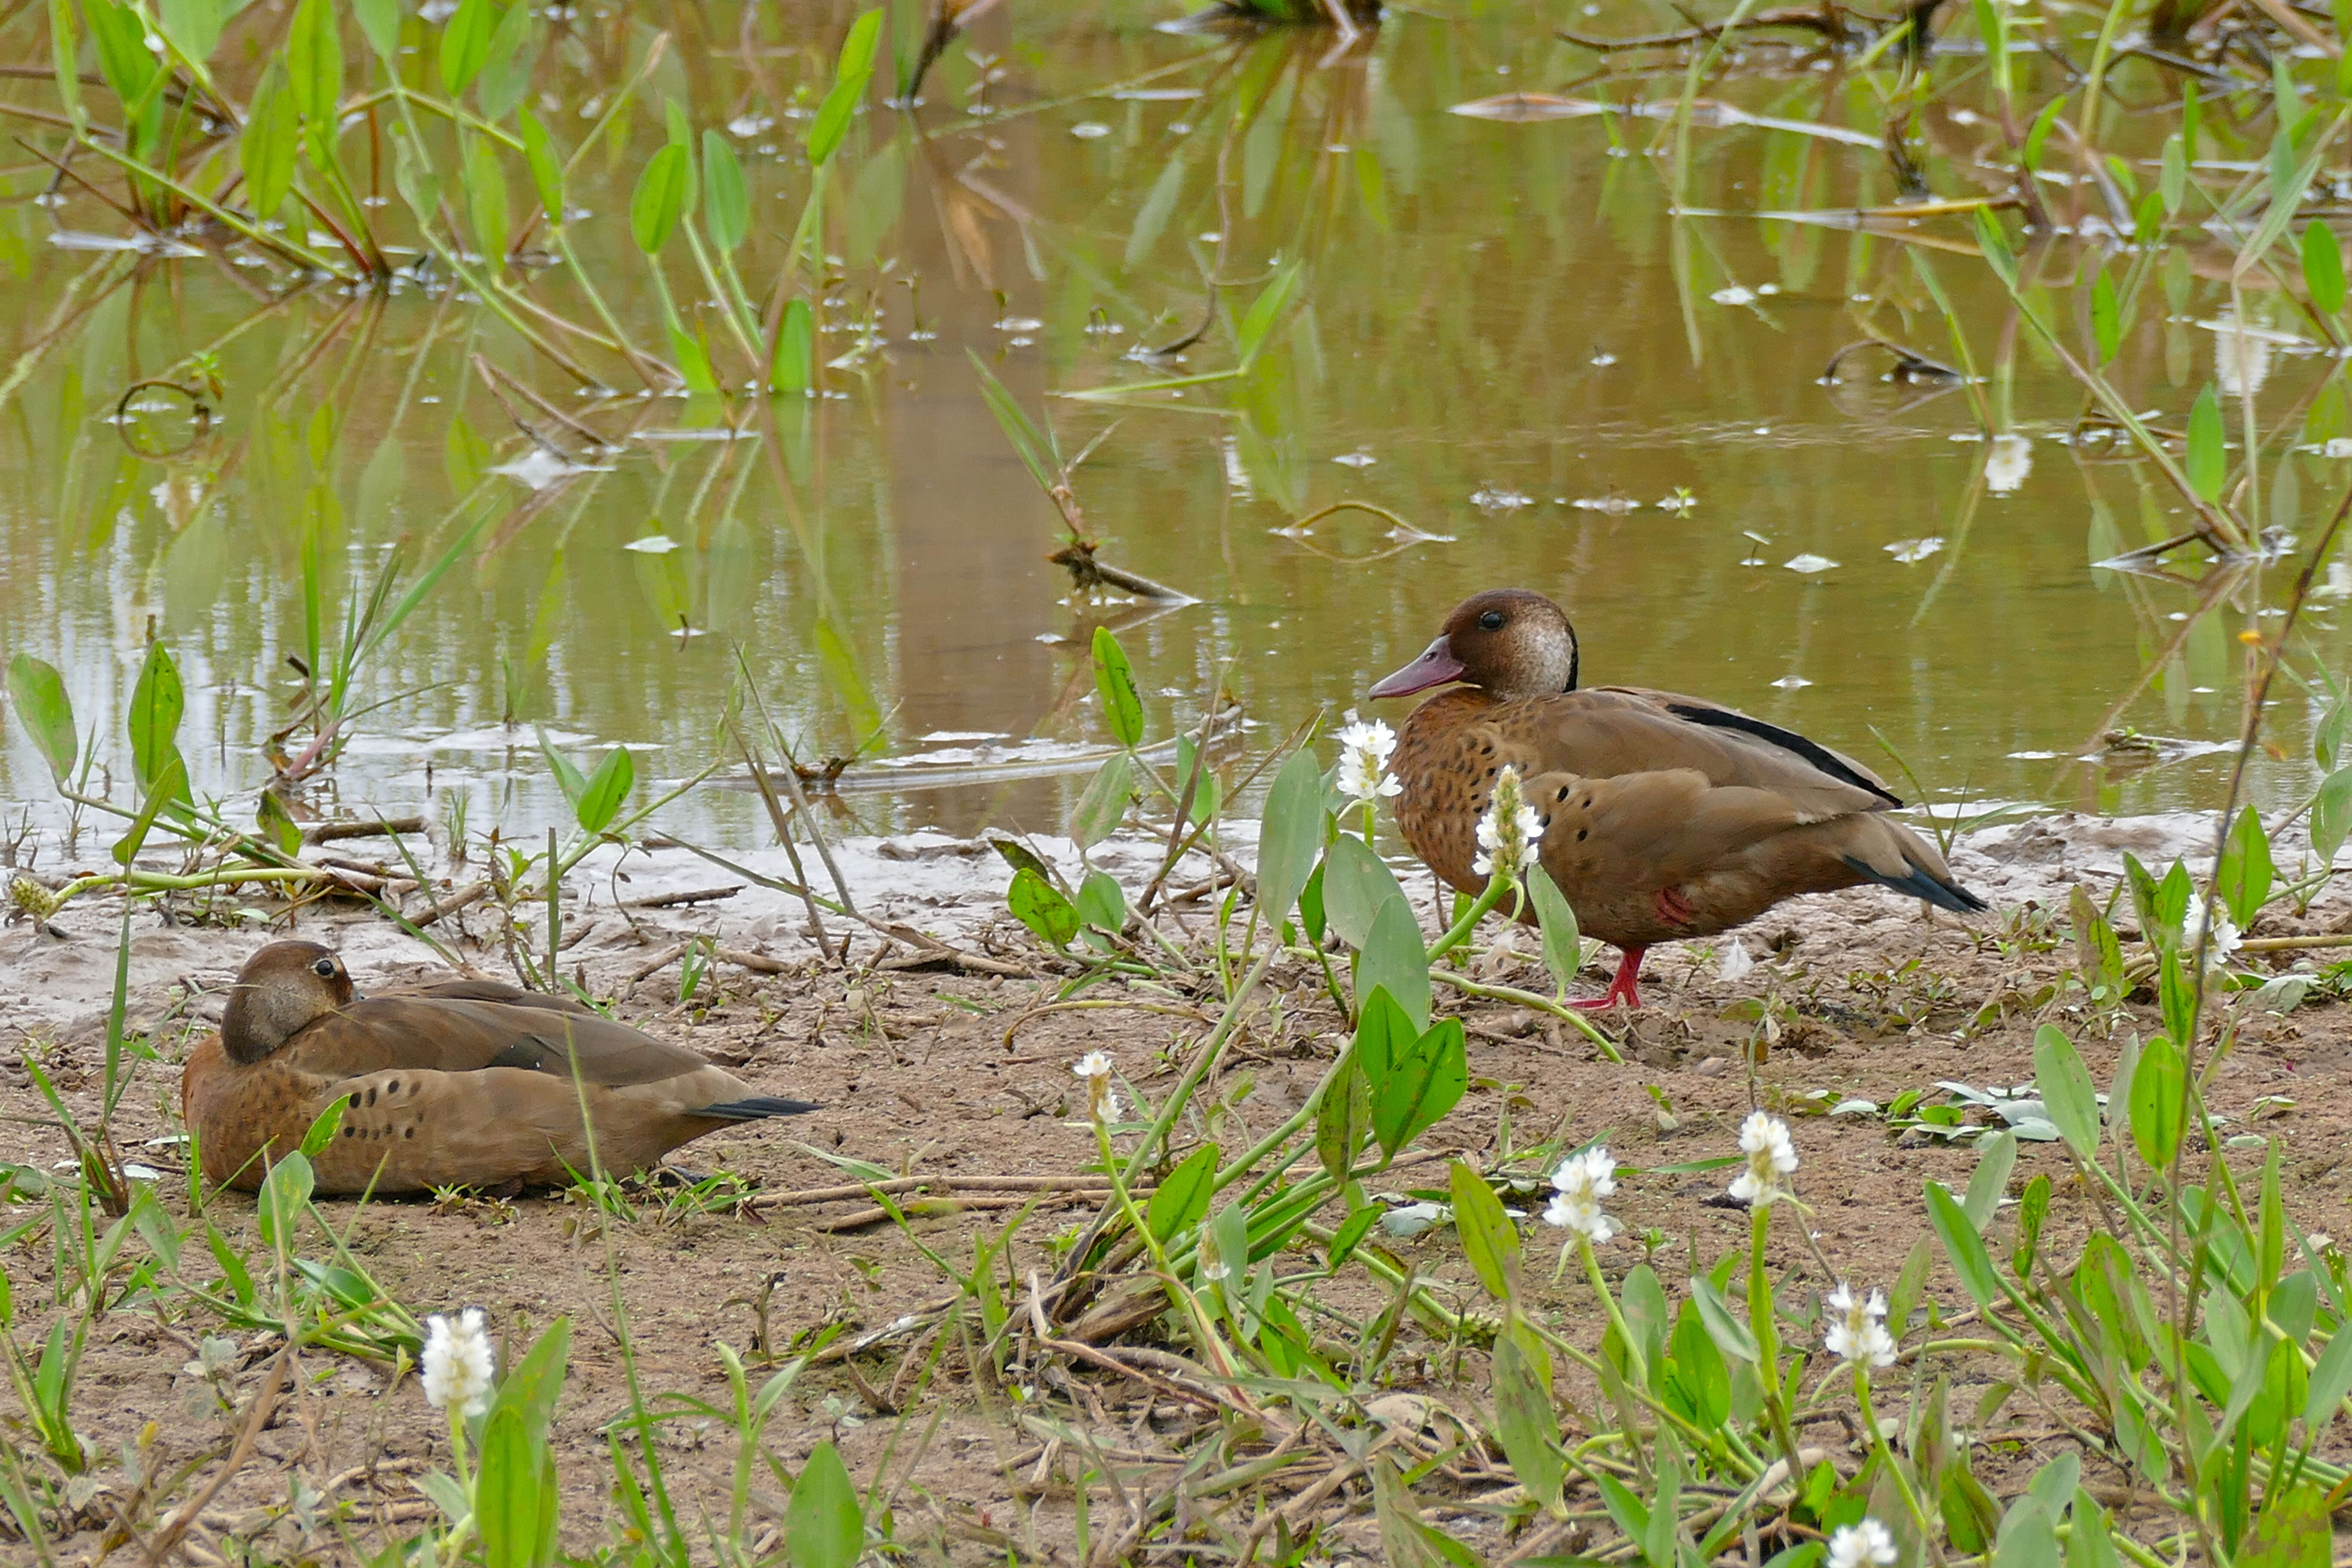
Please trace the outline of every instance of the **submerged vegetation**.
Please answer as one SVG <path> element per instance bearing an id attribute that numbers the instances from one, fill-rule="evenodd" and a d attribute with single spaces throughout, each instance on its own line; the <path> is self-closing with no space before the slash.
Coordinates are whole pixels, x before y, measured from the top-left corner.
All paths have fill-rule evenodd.
<path id="1" fill-rule="evenodd" d="M 2334 1242 L 2305 1229 L 2282 1136 L 2223 1121 L 2210 1103 L 2253 1020 L 2343 994 L 2335 933 L 2257 934 L 2325 893 L 2351 828 L 2346 369 L 2348 18 L 2288 0 L 2207 7 L 1976 1 L 1874 14 L 1739 1 L 1696 20 L 1639 5 L 1588 6 L 1555 38 L 1526 18 L 1299 15 L 1192 36 L 1173 60 L 1120 59 L 1074 94 L 1089 113 L 1180 114 L 1135 200 L 1057 220 L 1006 188 L 1006 128 L 1067 106 L 1007 100 L 1003 9 L 57 0 L 0 11 L 9 184 L 5 262 L 73 257 L 4 374 L 17 434 L 81 560 L 159 517 L 138 568 L 160 615 L 96 651 L 11 585 L 8 743 L 48 774 L 14 807 L 9 938 L 38 944 L 121 910 L 112 1001 L 101 1035 L 77 1047 L 28 1037 L 18 1112 L 56 1129 L 69 1154 L 0 1164 L 0 1545 L 45 1564 L 93 1539 L 97 1555 L 378 1563 L 793 1563 L 873 1559 L 1299 1563 L 1376 1552 L 1389 1562 L 2001 1567 L 2326 1562 L 2351 1470 L 2352 1279 Z M 1974 950 L 2044 973 L 2011 990 L 1933 972 L 1935 959 L 1853 977 L 1849 1009 L 1937 1050 L 2011 1031 L 2032 1083 L 1811 1104 L 1772 1077 L 1775 1048 L 1828 1008 L 1778 967 L 1734 1017 L 1745 1107 L 1680 1160 L 1473 1072 L 1474 1005 L 1547 1029 L 1547 1049 L 1628 1080 L 1645 1071 L 1639 1029 L 1565 1005 L 1587 967 L 1575 914 L 1496 825 L 1484 895 L 1430 912 L 1379 849 L 1386 733 L 1238 673 L 1275 641 L 1336 668 L 1269 616 L 1178 653 L 1159 644 L 1192 595 L 1232 581 L 1235 496 L 1271 507 L 1282 568 L 1382 572 L 1423 600 L 1444 546 L 1430 514 L 1307 467 L 1318 401 L 1388 395 L 1441 434 L 1445 403 L 1483 380 L 1542 383 L 1542 351 L 1345 369 L 1411 311 L 1349 289 L 1398 276 L 1399 212 L 1443 179 L 1375 73 L 1449 93 L 1490 162 L 1462 183 L 1559 171 L 1552 121 L 1599 122 L 1600 222 L 1662 266 L 1687 364 L 1751 385 L 1714 321 L 1800 301 L 1839 313 L 1822 388 L 1859 427 L 1936 407 L 1975 455 L 1935 531 L 1886 543 L 1915 627 L 1991 551 L 1996 501 L 2063 462 L 2078 500 L 2063 557 L 2127 608 L 2130 669 L 2084 671 L 2047 795 L 2113 803 L 2149 694 L 2229 740 L 2205 776 L 2210 871 L 2125 858 L 2108 894 L 2015 911 Z M 553 1205 L 446 1193 L 436 1207 L 486 1226 L 562 1226 L 602 1262 L 565 1310 L 505 1313 L 404 1269 L 383 1237 L 423 1211 L 317 1199 L 308 1163 L 332 1112 L 249 1206 L 205 1189 L 168 1101 L 184 1013 L 133 1017 L 134 924 L 238 930 L 355 900 L 444 955 L 606 1006 L 677 964 L 674 1019 L 751 999 L 766 1031 L 820 992 L 810 1038 L 837 1012 L 871 1042 L 891 1039 L 875 994 L 888 984 L 985 1021 L 995 1056 L 1047 1038 L 1078 1168 L 970 1178 L 808 1146 L 842 1184 L 772 1192 L 727 1169 L 665 1189 L 592 1167 Z M 841 460 L 833 405 L 880 428 L 895 379 L 920 357 L 984 410 L 1023 498 L 1024 559 L 1071 598 L 1034 732 L 1067 789 L 1019 803 L 1068 854 L 1008 838 L 1003 930 L 927 933 L 860 911 L 829 814 L 923 730 L 896 712 L 893 640 L 996 616 L 982 549 L 951 554 L 959 593 L 886 625 L 859 602 L 903 587 L 872 471 Z M 691 1345 L 640 1338 L 632 1289 L 691 1230 L 852 1201 L 929 1283 L 869 1322 L 881 1243 L 834 1260 L 859 1283 L 779 1308 L 784 1271 L 698 1320 Z M 593 879 L 659 841 L 790 898 L 816 956 L 787 961 L 695 933 L 594 985 L 578 953 Z M 629 689 L 692 710 L 660 741 L 598 748 L 565 729 L 572 695 L 620 666 L 610 605 L 566 606 L 566 554 L 625 512 L 631 601 L 672 672 Z M 372 1401 L 430 1403 L 436 1431 L 404 1468 L 328 1475 L 262 1438 L 354 1368 Z M 369 743 L 427 710 L 478 722 L 543 791 L 362 788 Z M 1158 538 L 1121 510 L 1130 420 L 1213 428 L 1215 531 Z M 1903 1245 L 1823 1237 L 1817 1149 L 1895 1134 L 1965 1164 L 1905 1170 Z M 186 1355 L 201 1440 L 146 1420 L 127 1441 L 93 1437 L 94 1353 L 134 1331 Z M 1512 310 L 1540 346 L 1540 280 L 1429 292 L 1422 322 L 1476 345 L 1479 311 Z M 938 1480 L 943 1427 L 1018 1436 L 1019 1462 L 981 1468 L 1016 1519 Z M 1678 546 L 1723 583 L 1797 544 L 1727 522 Z M 1716 527 L 1728 497 L 1580 495 L 1575 509 Z M 897 233 L 910 186 L 929 193 L 943 237 L 929 291 Z M 1101 47 L 1084 7 L 1016 35 L 1025 48 Z M 1507 518 L 1540 502 L 1488 476 L 1445 500 Z M 215 1500 L 268 1464 L 285 1504 L 232 1516 Z M 1309 1064 L 1302 1091 L 1273 1112 L 1253 1094 L 1277 1060 Z M 1739 1210 L 1746 1236 L 1704 1253 L 1700 1208 Z M 1018 356 L 1043 333 L 1061 351 L 1047 399 Z M 277 580 L 239 584 L 229 553 L 257 535 Z M 1985 610 L 2020 636 L 2058 637 L 2028 605 Z M 1489 918 L 1526 912 L 1538 952 L 1522 956 Z M 1016 271 L 1046 281 L 1039 317 L 1015 314 Z M 1808 547 L 1785 561 L 1811 583 L 1840 567 Z M 1731 180 L 1709 139 L 1753 136 Z M 789 878 L 740 863 L 772 837 Z M 337 841 L 379 837 L 388 858 L 354 861 Z"/>

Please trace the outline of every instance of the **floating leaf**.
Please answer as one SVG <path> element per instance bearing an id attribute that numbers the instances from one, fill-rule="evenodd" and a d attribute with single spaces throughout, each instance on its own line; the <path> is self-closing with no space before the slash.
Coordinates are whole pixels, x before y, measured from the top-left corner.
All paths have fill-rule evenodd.
<path id="1" fill-rule="evenodd" d="M 1571 99 L 1544 92 L 1512 92 L 1452 105 L 1447 112 L 1462 117 L 1504 122 L 1533 122 L 1587 117 L 1606 111 L 1606 106 L 1591 100 Z"/>

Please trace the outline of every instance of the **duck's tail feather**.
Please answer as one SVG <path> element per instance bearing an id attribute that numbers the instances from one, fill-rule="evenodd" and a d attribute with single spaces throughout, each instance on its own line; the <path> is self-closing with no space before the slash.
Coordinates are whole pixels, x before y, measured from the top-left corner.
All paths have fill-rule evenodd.
<path id="1" fill-rule="evenodd" d="M 1879 871 L 1856 856 L 1843 856 L 1845 864 L 1857 875 L 1870 882 L 1922 900 L 1937 908 L 1962 914 L 1981 912 L 1990 907 L 1985 900 L 1956 883 L 1937 878 L 1930 871 L 1916 866 L 1907 866 L 1906 873 L 1898 876 Z"/>
<path id="2" fill-rule="evenodd" d="M 819 1104 L 773 1097 L 754 1097 L 703 1107 L 693 1113 L 699 1116 L 728 1121 L 747 1121 L 806 1113 L 823 1109 Z"/>

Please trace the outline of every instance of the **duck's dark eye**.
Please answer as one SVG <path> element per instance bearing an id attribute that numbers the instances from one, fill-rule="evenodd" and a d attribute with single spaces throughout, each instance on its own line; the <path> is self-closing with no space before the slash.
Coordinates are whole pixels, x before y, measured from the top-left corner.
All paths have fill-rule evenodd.
<path id="1" fill-rule="evenodd" d="M 1500 629 L 1505 625 L 1506 616 L 1498 610 L 1490 610 L 1482 614 L 1478 620 L 1479 628 L 1490 631 Z"/>
<path id="2" fill-rule="evenodd" d="M 322 977 L 332 978 L 337 973 L 336 961 L 331 957 L 322 957 L 311 966 L 315 973 Z"/>

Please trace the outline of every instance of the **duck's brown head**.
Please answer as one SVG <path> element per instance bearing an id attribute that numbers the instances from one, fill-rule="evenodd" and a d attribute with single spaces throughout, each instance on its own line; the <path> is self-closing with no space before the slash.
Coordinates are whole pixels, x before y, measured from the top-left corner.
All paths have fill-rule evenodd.
<path id="1" fill-rule="evenodd" d="M 221 1030 L 223 1048 L 233 1060 L 247 1065 L 263 1059 L 305 1026 L 352 1004 L 355 990 L 341 960 L 327 948 L 310 942 L 286 941 L 259 949 L 242 967 L 227 1005 Z"/>
<path id="2" fill-rule="evenodd" d="M 1447 618 L 1438 637 L 1414 661 L 1374 684 L 1367 694 L 1374 698 L 1401 697 L 1450 682 L 1465 682 L 1503 700 L 1573 690 L 1578 679 L 1579 648 L 1573 627 L 1559 606 L 1541 595 L 1517 588 L 1483 592 L 1460 604 Z"/>

